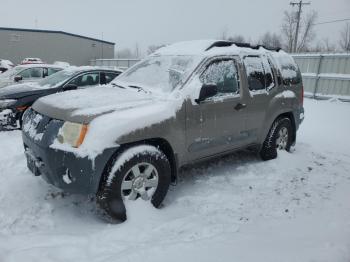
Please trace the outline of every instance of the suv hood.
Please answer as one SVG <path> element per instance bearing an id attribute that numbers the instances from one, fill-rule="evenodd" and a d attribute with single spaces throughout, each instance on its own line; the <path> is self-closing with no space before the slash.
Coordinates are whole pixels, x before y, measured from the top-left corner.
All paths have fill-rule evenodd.
<path id="1" fill-rule="evenodd" d="M 21 98 L 38 93 L 42 92 L 43 90 L 44 89 L 40 89 L 34 84 L 18 84 L 14 85 L 11 85 L 0 89 L 0 99 L 17 99 Z"/>
<path id="2" fill-rule="evenodd" d="M 44 97 L 36 101 L 33 106 L 33 109 L 38 112 L 51 118 L 80 123 L 89 123 L 98 116 L 118 111 L 123 111 L 156 103 L 157 101 L 161 101 L 161 99 L 150 94 L 147 94 L 141 91 L 125 89 L 109 86 L 102 87 L 97 87 L 80 90 L 69 91 Z"/>

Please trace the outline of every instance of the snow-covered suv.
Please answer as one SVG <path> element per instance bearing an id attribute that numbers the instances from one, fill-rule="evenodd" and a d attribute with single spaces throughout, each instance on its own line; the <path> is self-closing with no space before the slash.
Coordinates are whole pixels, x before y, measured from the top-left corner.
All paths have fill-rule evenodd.
<path id="1" fill-rule="evenodd" d="M 291 57 L 281 50 L 269 50 L 261 46 L 254 46 L 223 41 L 207 41 L 184 42 L 164 47 L 123 73 L 107 87 L 67 92 L 40 98 L 25 115 L 23 125 L 23 140 L 29 168 L 35 175 L 40 175 L 50 183 L 66 191 L 97 195 L 98 202 L 108 217 L 126 219 L 124 200 L 134 200 L 139 198 L 150 201 L 157 208 L 166 196 L 170 183 L 176 180 L 178 169 L 183 166 L 215 157 L 246 147 L 255 147 L 263 160 L 274 159 L 277 155 L 277 149 L 289 151 L 296 140 L 296 132 L 304 117 L 303 100 L 303 89 L 300 71 Z"/>

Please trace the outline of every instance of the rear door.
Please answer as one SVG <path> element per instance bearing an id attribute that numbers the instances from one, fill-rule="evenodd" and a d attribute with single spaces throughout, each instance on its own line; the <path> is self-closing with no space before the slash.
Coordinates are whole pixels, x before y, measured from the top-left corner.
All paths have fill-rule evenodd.
<path id="1" fill-rule="evenodd" d="M 186 142 L 188 154 L 188 160 L 194 160 L 211 156 L 240 146 L 244 141 L 244 134 L 241 132 L 244 131 L 244 108 L 237 108 L 241 105 L 243 105 L 240 84 L 240 76 L 237 69 L 237 64 L 235 58 L 218 58 L 208 62 L 199 78 L 200 80 L 196 88 L 200 89 L 203 84 L 215 84 L 218 88 L 218 94 L 214 97 L 208 99 L 199 103 L 186 106 L 187 113 L 186 124 Z"/>
<path id="2" fill-rule="evenodd" d="M 276 84 L 275 78 L 273 72 L 271 68 L 271 63 L 265 55 L 257 56 L 247 56 L 243 58 L 243 62 L 246 70 L 248 81 L 248 85 L 250 96 L 247 100 L 247 106 L 246 110 L 247 116 L 247 130 L 251 135 L 249 139 L 251 143 L 255 143 L 257 140 L 264 121 L 271 97 L 271 95 L 274 91 Z"/>

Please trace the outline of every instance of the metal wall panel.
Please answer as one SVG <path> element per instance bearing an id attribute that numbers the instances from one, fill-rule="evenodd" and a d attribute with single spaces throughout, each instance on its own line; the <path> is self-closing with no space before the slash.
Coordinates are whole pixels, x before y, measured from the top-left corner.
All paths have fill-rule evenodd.
<path id="1" fill-rule="evenodd" d="M 342 99 L 350 101 L 350 53 L 341 53 L 337 54 L 297 54 L 293 56 L 301 71 L 303 76 L 304 89 L 307 96 L 311 96 L 315 98 L 325 98 L 337 96 Z"/>
<path id="2" fill-rule="evenodd" d="M 3 30 L 0 29 L 0 58 L 4 59 L 8 59 L 17 64 L 27 57 L 38 57 L 48 63 L 52 63 L 56 61 L 64 61 L 74 65 L 89 65 L 91 59 L 104 58 L 114 58 L 114 45 L 75 36 L 65 34 L 40 32 L 29 31 Z"/>

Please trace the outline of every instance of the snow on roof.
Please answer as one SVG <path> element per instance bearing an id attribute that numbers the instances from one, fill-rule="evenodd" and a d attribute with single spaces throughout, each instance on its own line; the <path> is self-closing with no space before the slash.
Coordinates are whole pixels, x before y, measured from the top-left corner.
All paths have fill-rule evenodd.
<path id="1" fill-rule="evenodd" d="M 270 51 L 262 47 L 257 49 L 249 47 L 240 47 L 234 44 L 225 46 L 221 45 L 222 46 L 215 46 L 214 43 L 230 43 L 229 41 L 219 40 L 196 40 L 192 41 L 188 41 L 180 42 L 170 45 L 164 47 L 159 49 L 153 54 L 154 56 L 159 55 L 199 55 L 203 56 L 216 55 L 240 55 L 246 53 L 252 54 L 271 53 L 277 53 L 274 51 Z"/>
<path id="2" fill-rule="evenodd" d="M 62 66 L 58 65 L 47 64 L 41 63 L 43 64 L 29 64 L 19 65 L 15 67 L 26 68 L 42 67 L 55 68 L 63 68 Z"/>

